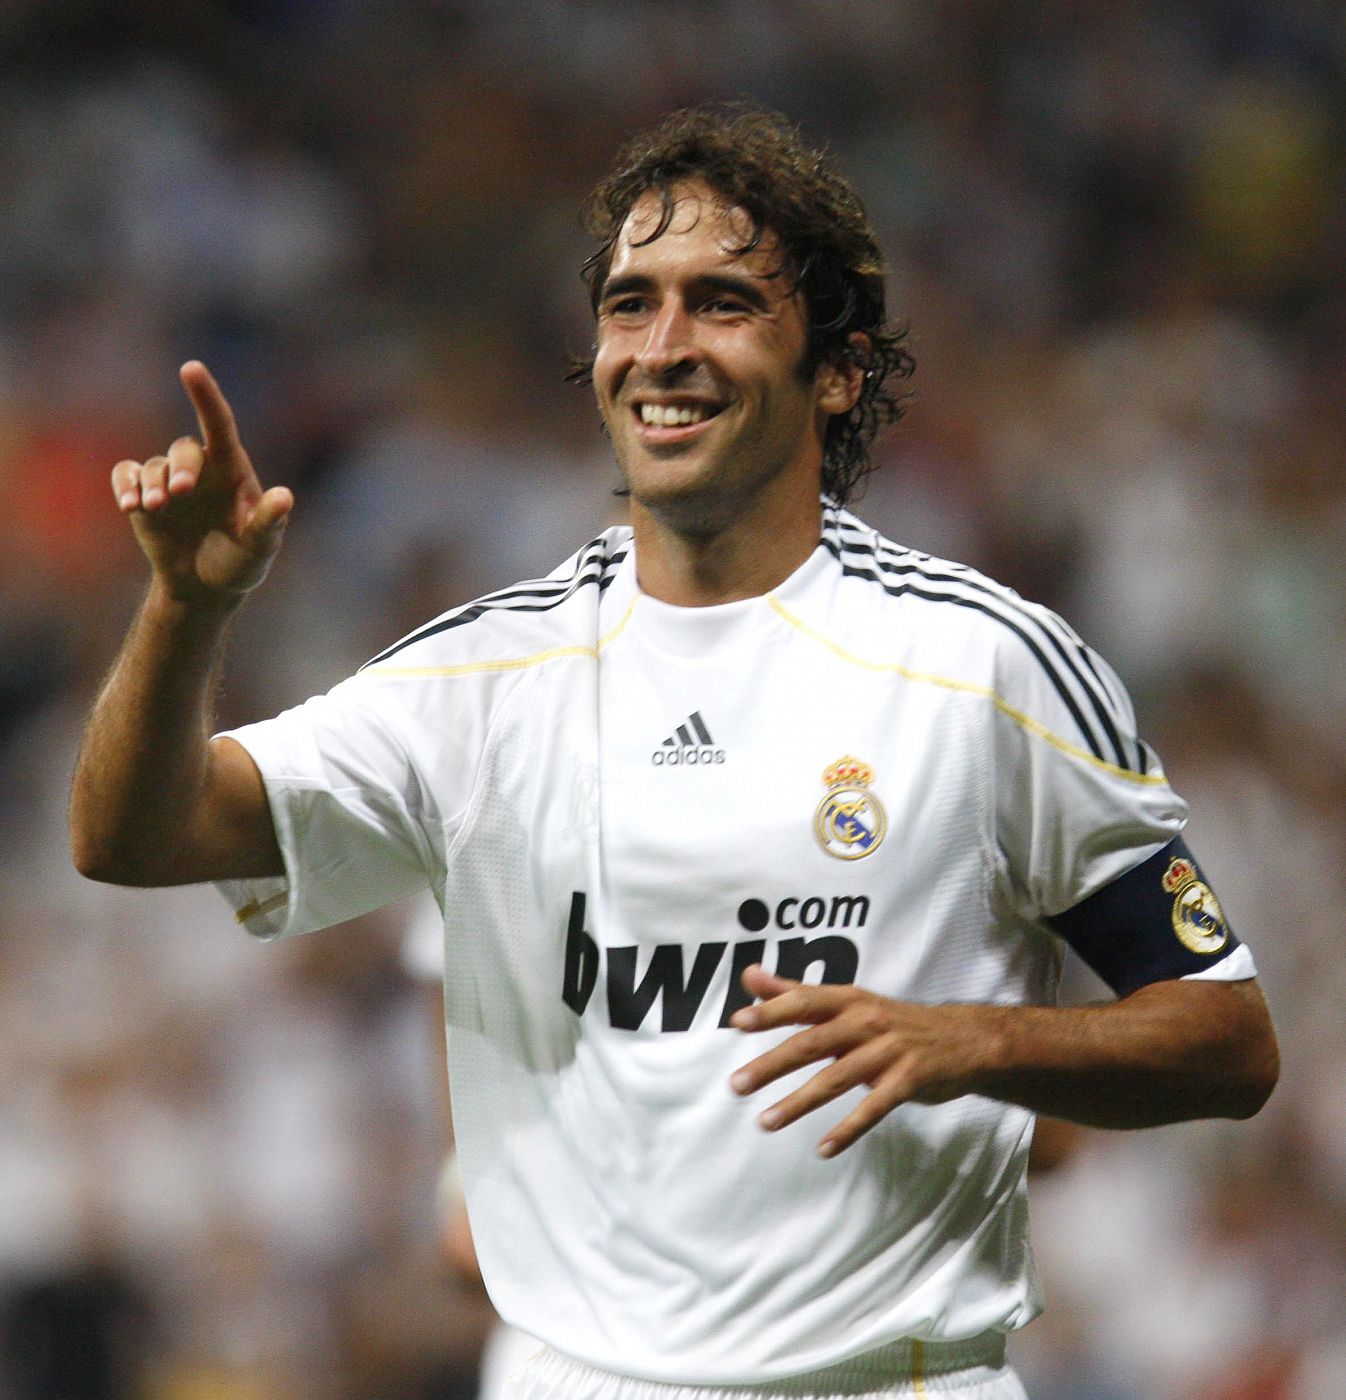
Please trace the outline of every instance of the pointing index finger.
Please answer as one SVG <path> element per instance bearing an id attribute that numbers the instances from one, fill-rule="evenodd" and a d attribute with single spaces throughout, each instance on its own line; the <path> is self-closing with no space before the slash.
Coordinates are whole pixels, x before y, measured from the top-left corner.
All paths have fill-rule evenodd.
<path id="1" fill-rule="evenodd" d="M 241 449 L 236 422 L 231 406 L 208 369 L 200 360 L 185 362 L 180 371 L 180 380 L 193 404 L 207 449 L 228 454 Z"/>

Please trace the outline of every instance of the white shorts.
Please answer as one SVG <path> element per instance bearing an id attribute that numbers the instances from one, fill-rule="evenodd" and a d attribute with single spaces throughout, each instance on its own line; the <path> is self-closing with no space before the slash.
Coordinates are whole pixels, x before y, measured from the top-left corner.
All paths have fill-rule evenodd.
<path id="1" fill-rule="evenodd" d="M 827 1369 L 758 1385 L 706 1387 L 648 1381 L 591 1368 L 543 1346 L 510 1377 L 505 1393 L 509 1400 L 778 1400 L 918 1400 L 938 1396 L 945 1400 L 1027 1400 L 1026 1391 L 1004 1360 L 1004 1338 L 998 1333 L 960 1343 L 927 1343 L 906 1340 Z"/>

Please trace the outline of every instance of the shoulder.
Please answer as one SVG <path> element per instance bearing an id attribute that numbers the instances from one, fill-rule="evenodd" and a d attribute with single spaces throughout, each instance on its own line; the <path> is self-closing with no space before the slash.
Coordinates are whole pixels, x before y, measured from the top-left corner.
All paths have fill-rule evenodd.
<path id="1" fill-rule="evenodd" d="M 909 604 L 913 623 L 923 620 L 923 615 L 937 613 L 940 627 L 959 624 L 977 626 L 976 615 L 1003 621 L 1019 609 L 1032 608 L 1014 591 L 965 564 L 924 553 L 893 541 L 847 510 L 829 506 L 824 515 L 822 545 L 834 556 L 844 577 L 870 587 L 871 596 L 881 596 Z M 949 607 L 966 610 L 963 616 L 948 611 Z"/>
<path id="2" fill-rule="evenodd" d="M 1046 607 L 1025 600 L 1016 591 L 965 564 L 924 553 L 892 541 L 851 513 L 835 508 L 826 512 L 821 543 L 835 558 L 843 578 L 851 585 L 852 601 L 865 600 L 870 607 L 899 620 L 903 635 L 933 655 L 991 657 L 1011 666 L 1019 655 L 1034 656 L 1044 649 L 1054 653 L 1083 644 L 1068 625 Z"/>
<path id="3" fill-rule="evenodd" d="M 613 527 L 587 543 L 550 573 L 489 593 L 440 615 L 397 641 L 364 664 L 358 675 L 371 677 L 418 671 L 476 667 L 488 663 L 522 667 L 558 646 L 589 644 L 598 634 L 603 601 L 631 548 L 629 527 Z"/>
<path id="4" fill-rule="evenodd" d="M 899 636 L 910 665 L 974 690 L 984 689 L 1002 715 L 1029 729 L 1040 726 L 1101 761 L 1132 771 L 1145 771 L 1152 758 L 1135 737 L 1135 722 L 1129 695 L 1112 669 L 1057 613 L 965 564 L 928 555 L 893 542 L 847 511 L 828 509 L 822 543 L 833 554 L 849 587 L 866 600 L 862 612 L 884 614 L 885 634 Z"/>

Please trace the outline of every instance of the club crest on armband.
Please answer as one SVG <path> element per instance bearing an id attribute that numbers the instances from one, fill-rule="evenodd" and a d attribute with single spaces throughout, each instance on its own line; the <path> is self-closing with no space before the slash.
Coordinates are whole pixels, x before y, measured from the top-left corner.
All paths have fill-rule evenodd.
<path id="1" fill-rule="evenodd" d="M 1192 862 L 1184 858 L 1175 858 L 1170 863 L 1162 879 L 1163 890 L 1173 895 L 1172 921 L 1176 936 L 1185 947 L 1198 954 L 1210 954 L 1218 951 L 1228 943 L 1229 933 L 1221 907 L 1213 891 L 1200 877 Z"/>
<path id="2" fill-rule="evenodd" d="M 871 854 L 883 840 L 887 829 L 887 817 L 883 805 L 869 788 L 875 776 L 871 766 L 848 754 L 830 765 L 822 774 L 828 790 L 814 813 L 814 835 L 825 853 L 839 859 L 854 860 Z"/>

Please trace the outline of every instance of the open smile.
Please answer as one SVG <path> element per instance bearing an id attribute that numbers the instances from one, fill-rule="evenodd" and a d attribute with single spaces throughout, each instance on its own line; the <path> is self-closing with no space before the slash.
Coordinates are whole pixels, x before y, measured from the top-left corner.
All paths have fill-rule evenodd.
<path id="1" fill-rule="evenodd" d="M 723 406 L 704 402 L 663 402 L 639 401 L 631 406 L 642 436 L 655 441 L 673 441 L 692 436 L 722 412 Z"/>

